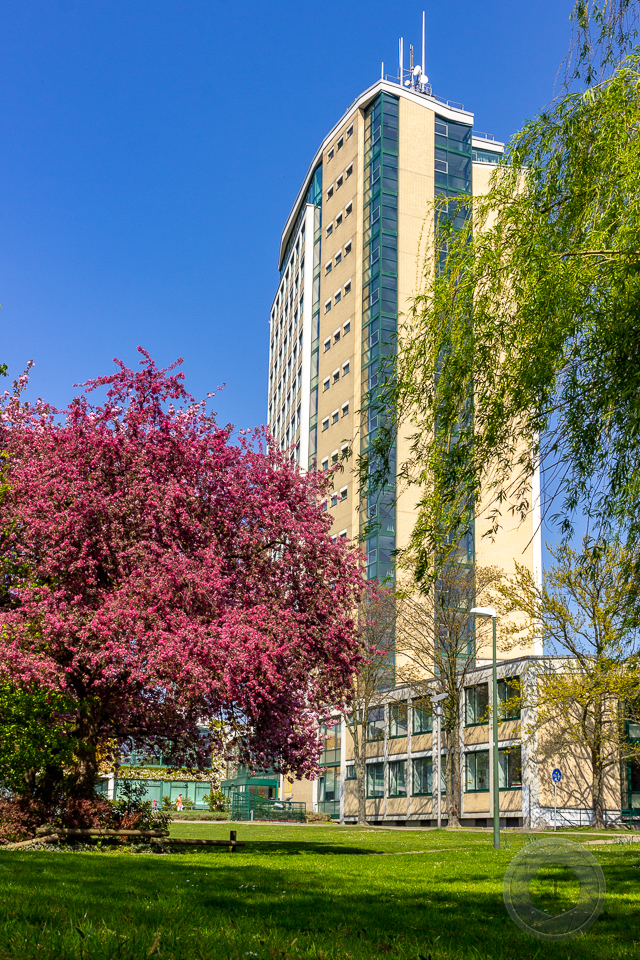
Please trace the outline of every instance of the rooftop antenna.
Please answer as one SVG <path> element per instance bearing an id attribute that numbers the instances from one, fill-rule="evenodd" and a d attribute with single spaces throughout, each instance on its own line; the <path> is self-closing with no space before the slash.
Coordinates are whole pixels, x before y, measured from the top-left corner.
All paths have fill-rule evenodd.
<path id="1" fill-rule="evenodd" d="M 425 49 L 425 11 L 423 11 L 422 16 L 422 56 L 421 63 L 422 73 L 425 74 L 426 72 Z"/>
<path id="2" fill-rule="evenodd" d="M 381 66 L 381 79 L 384 80 L 384 61 L 382 61 Z"/>
<path id="3" fill-rule="evenodd" d="M 403 38 L 399 38 L 399 80 L 401 86 L 403 82 Z"/>

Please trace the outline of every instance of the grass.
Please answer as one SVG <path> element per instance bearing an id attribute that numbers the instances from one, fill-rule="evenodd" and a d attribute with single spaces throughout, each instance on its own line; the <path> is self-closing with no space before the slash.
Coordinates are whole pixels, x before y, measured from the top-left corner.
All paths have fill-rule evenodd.
<path id="1" fill-rule="evenodd" d="M 502 901 L 502 879 L 511 858 L 529 839 L 521 834 L 504 835 L 502 851 L 493 851 L 490 832 L 407 831 L 315 825 L 232 824 L 249 846 L 233 854 L 219 847 L 163 856 L 116 851 L 81 853 L 52 852 L 0 852 L 0 960 L 116 960 L 137 960 L 156 956 L 164 960 L 246 960 L 368 960 L 379 957 L 514 960 L 640 958 L 640 843 L 589 848 L 604 869 L 608 890 L 604 912 L 589 933 L 562 944 L 532 940 L 512 923 Z M 228 838 L 230 825 L 188 822 L 172 824 L 172 836 Z M 539 905 L 556 903 L 564 878 L 555 874 L 546 889 L 542 879 L 533 893 Z"/>

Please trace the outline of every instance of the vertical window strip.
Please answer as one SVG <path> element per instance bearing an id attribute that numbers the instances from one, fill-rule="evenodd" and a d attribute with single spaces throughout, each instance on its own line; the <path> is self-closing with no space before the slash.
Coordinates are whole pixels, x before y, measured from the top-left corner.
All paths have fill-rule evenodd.
<path id="1" fill-rule="evenodd" d="M 398 150 L 399 98 L 382 92 L 365 113 L 365 139 L 363 219 L 363 342 L 362 365 L 363 433 L 362 447 L 364 452 L 378 429 L 377 416 L 366 413 L 367 401 L 377 385 L 383 358 L 394 355 L 393 334 L 397 328 L 398 186 Z M 367 578 L 395 578 L 393 554 L 396 546 L 395 483 L 394 477 L 387 491 L 368 495 L 366 516 L 361 523 L 375 522 L 376 528 L 367 539 Z"/>

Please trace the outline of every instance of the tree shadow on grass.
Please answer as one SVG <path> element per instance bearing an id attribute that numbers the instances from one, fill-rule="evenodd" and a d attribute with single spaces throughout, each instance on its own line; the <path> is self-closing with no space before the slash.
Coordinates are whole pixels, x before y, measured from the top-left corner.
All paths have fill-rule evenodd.
<path id="1" fill-rule="evenodd" d="M 632 951 L 638 928 L 633 922 L 639 870 L 631 863 L 605 867 L 609 889 L 623 892 L 628 901 L 613 900 L 589 934 L 561 944 L 536 941 L 518 929 L 508 916 L 502 898 L 502 874 L 509 859 L 491 861 L 488 874 L 472 861 L 460 876 L 438 875 L 434 865 L 417 858 L 347 857 L 334 871 L 324 858 L 287 860 L 276 843 L 273 862 L 219 851 L 216 858 L 199 849 L 196 856 L 123 856 L 84 854 L 0 854 L 0 956 L 13 959 L 34 956 L 47 960 L 98 960 L 115 957 L 131 960 L 148 956 L 158 935 L 162 942 L 153 952 L 177 960 L 211 957 L 336 957 L 368 958 L 376 956 L 478 958 L 573 958 L 577 960 L 640 955 Z M 22 942 L 13 934 L 22 929 Z"/>

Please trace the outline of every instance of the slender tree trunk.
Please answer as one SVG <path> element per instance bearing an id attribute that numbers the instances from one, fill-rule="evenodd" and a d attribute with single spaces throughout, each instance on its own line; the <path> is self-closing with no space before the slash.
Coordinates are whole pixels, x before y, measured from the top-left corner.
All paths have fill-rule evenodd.
<path id="1" fill-rule="evenodd" d="M 602 753 L 602 707 L 601 703 L 596 703 L 594 711 L 594 728 L 591 754 L 592 768 L 592 793 L 593 827 L 597 829 L 604 829 L 605 825 L 604 816 L 604 768 Z"/>
<path id="2" fill-rule="evenodd" d="M 455 724 L 452 729 L 447 731 L 447 757 L 446 766 L 447 770 L 446 779 L 448 823 L 448 827 L 460 827 L 460 773 L 459 750 L 459 728 Z"/>
<path id="3" fill-rule="evenodd" d="M 358 824 L 362 825 L 366 824 L 366 770 L 365 757 L 361 755 L 359 748 L 355 757 L 355 767 L 358 797 Z"/>

